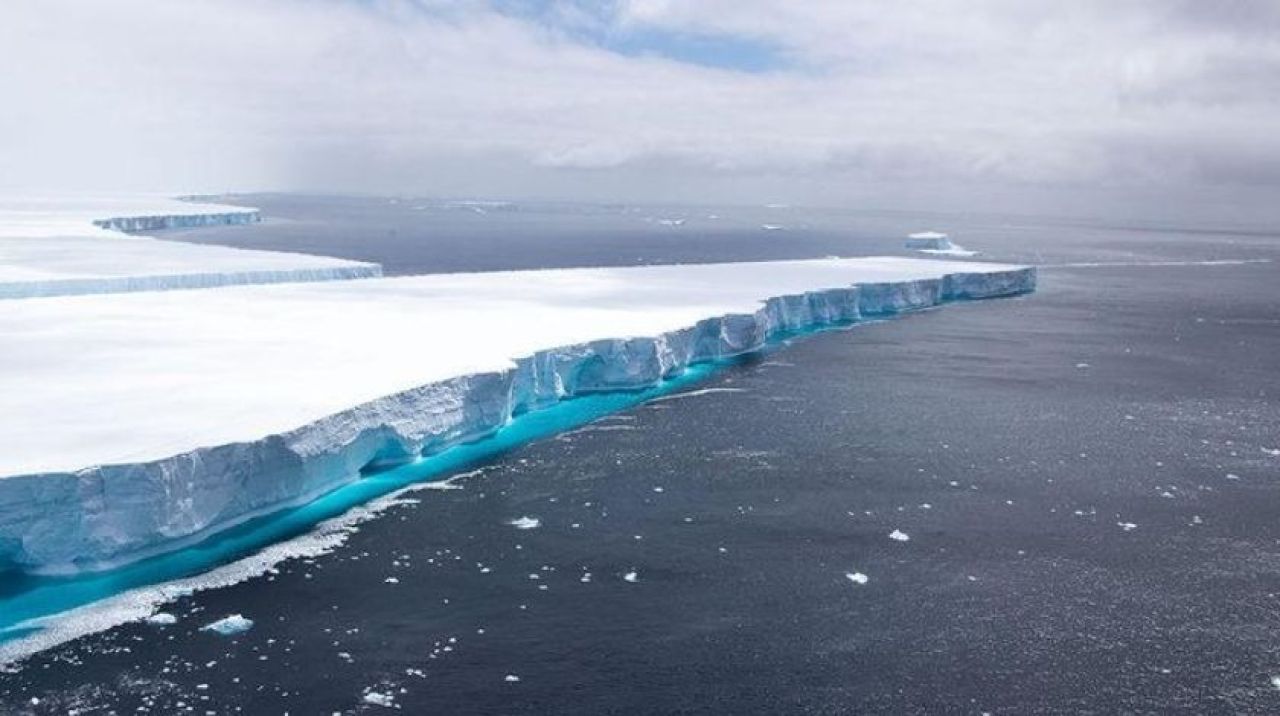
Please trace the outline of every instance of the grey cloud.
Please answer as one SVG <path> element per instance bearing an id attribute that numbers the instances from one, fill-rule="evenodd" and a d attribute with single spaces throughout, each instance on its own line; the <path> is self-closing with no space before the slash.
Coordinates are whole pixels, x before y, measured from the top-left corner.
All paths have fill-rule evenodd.
<path id="1" fill-rule="evenodd" d="M 176 190 L 247 188 L 586 195 L 627 200 L 686 193 L 764 202 L 786 192 L 831 202 L 875 192 L 916 200 L 911 184 L 950 185 L 956 195 L 1003 196 L 1008 186 L 1196 193 L 1211 185 L 1270 185 L 1278 172 L 1274 122 L 1280 115 L 1280 4 L 1084 0 L 1058 4 L 1002 0 L 865 3 L 830 0 L 617 1 L 601 12 L 575 1 L 535 17 L 502 15 L 485 2 L 242 0 L 147 1 L 19 0 L 0 5 L 0 96 L 0 187 L 9 192 L 70 188 Z M 609 25 L 765 39 L 796 57 L 795 67 L 758 75 L 690 65 L 659 57 L 623 57 L 578 39 L 577 30 L 608 31 Z"/>

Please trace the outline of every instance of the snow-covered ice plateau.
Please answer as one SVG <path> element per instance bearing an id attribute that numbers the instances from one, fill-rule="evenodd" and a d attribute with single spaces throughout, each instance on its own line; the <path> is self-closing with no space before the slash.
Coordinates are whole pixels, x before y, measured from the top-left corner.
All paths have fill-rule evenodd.
<path id="1" fill-rule="evenodd" d="M 363 278 L 381 276 L 381 268 L 375 264 L 311 255 L 173 242 L 131 235 L 127 232 L 202 226 L 246 224 L 260 221 L 257 209 L 155 198 L 0 199 L 0 300 L 70 295 L 201 288 L 231 285 Z"/>
<path id="2" fill-rule="evenodd" d="M 589 392 L 650 388 L 696 364 L 749 352 L 787 334 L 966 300 L 1015 295 L 1035 290 L 1034 268 L 882 257 L 751 263 L 505 272 L 382 278 L 376 264 L 133 238 L 123 231 L 257 221 L 257 210 L 148 198 L 0 201 L 0 299 L 0 319 L 0 417 L 0 568 L 63 573 L 106 568 L 164 551 L 259 515 L 306 501 L 360 478 L 362 468 L 395 464 L 491 434 L 522 412 Z"/>
<path id="3" fill-rule="evenodd" d="M 930 307 L 949 301 L 1015 295 L 1035 289 L 1035 269 L 995 264 L 876 257 L 847 259 L 460 274 L 0 301 L 0 331 L 7 339 L 0 366 L 0 563 L 34 571 L 71 572 L 121 564 L 284 506 L 304 501 L 359 478 L 362 466 L 399 462 L 490 434 L 521 412 L 587 392 L 650 387 L 696 363 L 753 351 L 780 334 Z"/>

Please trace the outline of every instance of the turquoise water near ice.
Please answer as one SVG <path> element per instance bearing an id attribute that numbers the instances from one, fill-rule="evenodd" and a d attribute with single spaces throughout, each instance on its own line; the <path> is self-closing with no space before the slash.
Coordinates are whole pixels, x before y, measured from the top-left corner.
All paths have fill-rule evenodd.
<path id="1" fill-rule="evenodd" d="M 412 484 L 440 480 L 519 445 L 562 432 L 695 383 L 710 375 L 719 367 L 776 349 L 793 338 L 865 322 L 857 321 L 814 326 L 796 331 L 782 331 L 769 336 L 763 348 L 740 356 L 693 365 L 678 375 L 650 388 L 636 391 L 613 391 L 580 396 L 514 417 L 508 424 L 486 438 L 423 457 L 409 464 L 367 475 L 306 504 L 284 509 L 225 530 L 193 545 L 110 570 L 67 577 L 30 575 L 8 576 L 0 586 L 0 644 L 32 634 L 32 620 L 51 616 L 148 585 L 154 585 L 199 574 L 249 555 L 269 545 L 302 535 L 323 521 L 341 515 L 352 508 Z"/>
<path id="2" fill-rule="evenodd" d="M 519 416 L 491 435 L 471 443 L 458 445 L 401 466 L 375 473 L 341 487 L 309 503 L 289 508 L 247 522 L 188 547 L 103 572 L 71 576 L 8 575 L 0 587 L 0 644 L 28 635 L 36 628 L 26 624 L 32 620 L 56 614 L 120 594 L 128 590 L 192 576 L 245 557 L 269 545 L 307 533 L 318 524 L 365 503 L 412 484 L 441 480 L 522 444 L 548 437 L 700 382 L 725 365 L 740 361 L 742 357 L 692 366 L 680 374 L 648 389 L 594 394 L 572 398 Z"/>

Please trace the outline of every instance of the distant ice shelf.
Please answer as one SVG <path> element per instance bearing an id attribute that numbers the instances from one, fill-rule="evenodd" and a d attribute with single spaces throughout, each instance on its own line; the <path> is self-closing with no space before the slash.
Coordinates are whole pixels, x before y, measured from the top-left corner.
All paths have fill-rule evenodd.
<path id="1" fill-rule="evenodd" d="M 311 255 L 182 243 L 132 236 L 126 232 L 254 223 L 260 220 L 258 209 L 159 198 L 0 199 L 0 299 L 31 298 L 71 295 L 204 288 L 232 285 L 367 278 L 381 275 L 380 265 Z"/>
<path id="2" fill-rule="evenodd" d="M 362 467 L 405 461 L 490 434 L 523 412 L 588 392 L 645 388 L 678 374 L 691 364 L 749 352 L 788 332 L 884 317 L 954 301 L 1018 295 L 1035 289 L 1035 269 L 997 264 L 896 258 L 864 258 L 778 262 L 459 274 L 10 301 L 0 301 L 0 417 L 0 565 L 31 571 L 68 572 L 105 568 L 174 548 L 247 519 L 313 498 L 360 478 Z"/>

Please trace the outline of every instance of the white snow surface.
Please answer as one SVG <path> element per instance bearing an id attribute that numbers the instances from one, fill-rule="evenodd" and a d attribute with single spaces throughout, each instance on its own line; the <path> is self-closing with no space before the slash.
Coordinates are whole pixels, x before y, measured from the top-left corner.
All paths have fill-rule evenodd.
<path id="1" fill-rule="evenodd" d="M 1012 295 L 1035 289 L 1035 269 L 997 264 L 875 257 L 756 263 L 504 272 L 232 287 L 213 290 L 78 296 L 0 302 L 0 418 L 0 562 L 46 572 L 98 568 L 145 556 L 252 516 L 309 499 L 355 479 L 368 462 L 404 459 L 488 434 L 519 412 L 580 393 L 653 385 L 693 363 L 757 349 L 778 332 L 882 316 L 950 301 Z"/>
<path id="2" fill-rule="evenodd" d="M 260 219 L 257 209 L 197 203 L 164 198 L 135 198 L 0 199 L 0 299 L 211 287 L 229 285 L 362 278 L 382 275 L 379 265 L 311 255 L 174 242 L 129 235 L 124 231 L 251 223 Z"/>

